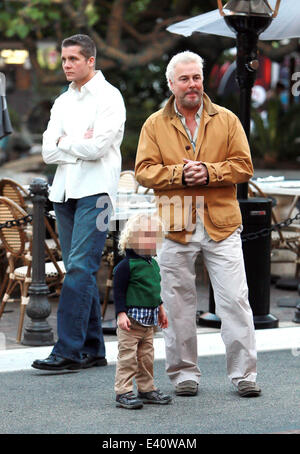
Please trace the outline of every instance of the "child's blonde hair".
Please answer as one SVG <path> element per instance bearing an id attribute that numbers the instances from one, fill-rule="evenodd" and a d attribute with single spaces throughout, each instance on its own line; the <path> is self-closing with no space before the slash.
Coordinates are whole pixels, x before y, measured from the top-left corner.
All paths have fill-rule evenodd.
<path id="1" fill-rule="evenodd" d="M 138 213 L 128 219 L 122 231 L 121 231 L 118 244 L 120 253 L 124 254 L 126 249 L 129 244 L 129 240 L 134 232 L 145 231 L 145 224 L 150 222 L 150 229 L 146 229 L 152 231 L 153 231 L 155 225 L 155 230 L 158 234 L 158 237 L 162 240 L 165 234 L 165 231 L 163 223 L 160 217 L 156 214 Z"/>

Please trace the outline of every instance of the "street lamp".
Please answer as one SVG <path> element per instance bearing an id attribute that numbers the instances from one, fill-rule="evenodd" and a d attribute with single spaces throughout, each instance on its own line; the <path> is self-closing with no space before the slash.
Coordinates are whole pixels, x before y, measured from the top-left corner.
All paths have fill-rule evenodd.
<path id="1" fill-rule="evenodd" d="M 231 0 L 223 7 L 221 0 L 217 0 L 219 11 L 229 28 L 235 33 L 237 45 L 236 78 L 240 89 L 240 119 L 248 139 L 250 135 L 251 96 L 256 77 L 256 72 L 259 65 L 257 53 L 257 45 L 258 37 L 271 23 L 273 18 L 277 15 L 281 0 L 277 0 L 274 11 L 266 0 Z M 249 300 L 253 313 L 255 328 L 273 328 L 278 326 L 278 319 L 269 313 L 270 301 L 270 278 L 271 274 L 270 253 L 270 234 L 243 243 L 243 252 L 249 292 Z M 271 199 L 261 198 L 248 199 L 248 182 L 237 185 L 237 193 L 243 220 L 244 234 L 253 233 L 271 226 Z M 203 324 L 211 326 L 220 326 L 220 320 L 214 312 L 215 308 L 214 297 L 212 288 L 210 285 L 209 306 L 209 311 L 199 316 L 198 321 Z"/>
<path id="2" fill-rule="evenodd" d="M 277 16 L 281 0 L 277 0 L 274 11 L 266 0 L 230 0 L 223 8 L 221 0 L 217 0 L 219 11 L 229 28 L 236 34 L 237 48 L 237 66 L 236 73 L 237 79 L 240 89 L 240 119 L 248 139 L 250 134 L 251 93 L 256 79 L 256 72 L 259 66 L 257 51 L 257 44 L 259 35 L 271 24 L 273 18 Z M 248 199 L 248 183 L 238 184 L 237 193 L 238 199 Z"/>
<path id="3" fill-rule="evenodd" d="M 229 0 L 223 9 L 222 0 L 217 0 L 219 11 L 228 26 L 236 35 L 237 55 L 236 77 L 240 90 L 240 119 L 248 139 L 250 135 L 251 107 L 251 96 L 256 77 L 256 72 L 259 67 L 257 45 L 259 35 L 269 27 L 273 19 L 277 16 L 281 0 L 277 0 L 274 11 L 266 0 Z M 271 264 L 270 263 L 270 234 L 252 241 L 244 241 L 243 250 L 249 293 L 249 298 L 253 313 L 256 328 L 273 328 L 278 326 L 278 319 L 269 313 Z M 271 203 L 269 199 L 259 198 L 248 199 L 248 183 L 242 183 L 237 186 L 237 194 L 243 219 L 244 233 L 253 233 L 264 228 L 270 228 L 271 222 Z"/>

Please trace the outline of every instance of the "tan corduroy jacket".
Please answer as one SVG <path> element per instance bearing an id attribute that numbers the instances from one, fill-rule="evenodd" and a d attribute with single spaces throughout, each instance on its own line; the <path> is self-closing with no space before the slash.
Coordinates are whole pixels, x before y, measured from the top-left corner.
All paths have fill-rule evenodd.
<path id="1" fill-rule="evenodd" d="M 210 237 L 216 241 L 221 241 L 230 235 L 242 222 L 240 209 L 236 196 L 236 184 L 246 182 L 253 176 L 253 169 L 247 137 L 239 120 L 232 112 L 211 102 L 208 96 L 203 94 L 203 111 L 197 139 L 195 153 L 185 130 L 174 109 L 174 96 L 172 95 L 165 107 L 150 116 L 143 125 L 140 136 L 137 153 L 135 169 L 137 181 L 143 186 L 154 189 L 160 213 L 165 223 L 168 233 L 167 237 L 181 243 L 187 243 L 195 227 L 196 209 L 202 218 L 206 229 Z M 206 165 L 209 176 L 209 181 L 207 185 L 203 186 L 188 187 L 183 184 L 183 158 L 202 162 Z"/>

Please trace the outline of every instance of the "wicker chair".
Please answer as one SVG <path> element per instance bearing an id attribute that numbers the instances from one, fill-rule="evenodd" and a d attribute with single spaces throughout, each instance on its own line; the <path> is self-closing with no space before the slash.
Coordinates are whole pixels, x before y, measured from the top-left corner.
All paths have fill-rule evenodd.
<path id="1" fill-rule="evenodd" d="M 130 170 L 125 170 L 120 173 L 120 176 L 118 188 L 118 192 L 125 193 L 136 193 L 138 189 L 138 182 L 136 181 L 134 172 Z"/>
<path id="2" fill-rule="evenodd" d="M 125 170 L 120 173 L 120 176 L 118 190 L 119 193 L 134 193 L 147 194 L 150 190 L 150 188 L 145 188 L 138 183 L 135 177 L 135 175 L 134 171 L 130 170 Z"/>
<path id="3" fill-rule="evenodd" d="M 0 238 L 5 249 L 8 262 L 7 275 L 7 282 L 4 294 L 0 306 L 0 316 L 1 318 L 7 302 L 18 285 L 20 289 L 20 312 L 19 323 L 17 333 L 17 341 L 20 342 L 21 338 L 25 312 L 25 307 L 28 302 L 28 289 L 31 282 L 32 261 L 31 248 L 32 239 L 26 225 L 18 225 L 11 227 L 5 227 L 0 229 Z M 48 261 L 45 265 L 45 277 L 47 285 L 54 290 L 61 286 L 65 273 L 65 269 L 62 261 L 57 261 L 53 253 L 45 241 L 45 257 Z M 0 224 L 4 224 L 7 220 L 18 220 L 28 214 L 12 200 L 5 197 L 0 197 Z"/>
<path id="4" fill-rule="evenodd" d="M 28 213 L 29 205 L 29 192 L 25 188 L 15 181 L 11 179 L 7 178 L 0 179 L 0 195 L 8 198 L 12 200 L 24 210 Z M 44 217 L 45 221 L 46 231 L 49 237 L 46 240 L 48 246 L 50 250 L 55 251 L 58 260 L 62 258 L 61 249 L 58 237 L 54 229 L 46 216 Z"/>
<path id="5" fill-rule="evenodd" d="M 271 232 L 271 251 L 272 255 L 276 255 L 274 253 L 275 250 L 285 250 L 292 251 L 295 257 L 292 261 L 295 263 L 296 267 L 295 273 L 295 277 L 299 277 L 300 267 L 300 228 L 299 224 L 297 225 L 293 224 L 291 225 Z M 248 186 L 248 193 L 250 197 L 259 196 L 265 198 L 271 198 L 262 191 L 257 184 L 250 180 Z M 278 224 L 279 220 L 273 208 L 272 209 L 272 224 Z M 276 260 L 276 263 L 290 263 L 291 260 Z M 290 216 L 292 211 L 295 207 L 295 203 L 294 202 L 290 210 Z"/>

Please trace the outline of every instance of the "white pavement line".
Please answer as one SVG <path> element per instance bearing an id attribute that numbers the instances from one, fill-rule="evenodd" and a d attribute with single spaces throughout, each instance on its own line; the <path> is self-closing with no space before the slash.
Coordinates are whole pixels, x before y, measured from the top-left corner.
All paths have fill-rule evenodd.
<path id="1" fill-rule="evenodd" d="M 286 328 L 276 328 L 272 329 L 256 330 L 256 339 L 257 351 L 265 351 L 291 349 L 293 355 L 300 356 L 300 327 L 288 327 Z M 53 346 L 37 347 L 17 349 L 0 350 L 0 372 L 5 372 L 31 369 L 32 362 L 36 359 L 45 359 L 50 353 Z M 220 332 L 216 333 L 208 333 L 198 334 L 197 338 L 198 350 L 198 356 L 205 356 L 225 354 L 225 349 Z M 114 364 L 117 361 L 118 349 L 117 341 L 110 341 L 106 343 L 106 355 L 108 363 Z M 163 337 L 154 338 L 155 359 L 165 359 L 165 346 Z"/>

